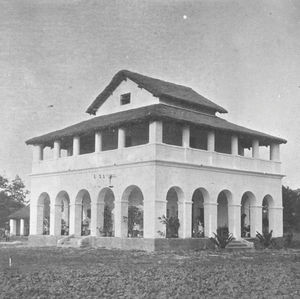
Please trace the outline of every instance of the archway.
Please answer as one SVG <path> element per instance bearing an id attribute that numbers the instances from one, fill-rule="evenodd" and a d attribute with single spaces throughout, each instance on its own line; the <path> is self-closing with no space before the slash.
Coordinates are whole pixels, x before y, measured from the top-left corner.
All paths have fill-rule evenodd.
<path id="1" fill-rule="evenodd" d="M 44 235 L 49 235 L 50 233 L 50 198 L 48 194 L 49 193 L 43 193 L 41 194 L 38 199 L 38 209 L 37 216 L 43 216 L 38 219 L 38 224 L 37 222 L 38 228 L 38 232 L 39 232 Z"/>
<path id="2" fill-rule="evenodd" d="M 270 208 L 273 206 L 274 202 L 273 198 L 269 195 L 267 195 L 263 198 L 262 207 L 262 232 L 265 233 L 269 233 L 270 231 L 270 219 L 271 217 Z"/>
<path id="3" fill-rule="evenodd" d="M 61 235 L 69 235 L 69 223 L 70 205 L 70 201 L 68 193 L 66 191 L 62 191 L 60 192 L 59 192 L 56 198 L 56 206 L 60 207 L 59 208 L 59 214 L 57 218 L 59 228 L 58 229 Z"/>
<path id="4" fill-rule="evenodd" d="M 166 211 L 166 237 L 169 238 L 176 238 L 180 237 L 180 233 L 179 229 L 182 221 L 182 211 L 180 211 L 179 207 L 179 203 L 183 203 L 183 194 L 182 190 L 178 187 L 172 187 L 168 190 L 166 198 L 167 202 Z"/>
<path id="5" fill-rule="evenodd" d="M 114 229 L 115 225 L 114 220 L 114 209 L 115 205 L 114 203 L 115 199 L 113 191 L 109 188 L 106 187 L 100 191 L 98 199 L 98 202 L 102 208 L 97 211 L 97 216 L 100 221 L 99 222 L 99 228 L 101 235 L 101 236 L 110 237 L 114 236 Z M 98 214 L 101 213 L 101 215 Z"/>
<path id="6" fill-rule="evenodd" d="M 255 204 L 255 197 L 253 193 L 248 191 L 243 194 L 241 201 L 241 237 L 243 238 L 250 237 L 254 235 L 255 235 L 255 217 L 253 207 Z"/>
<path id="7" fill-rule="evenodd" d="M 224 190 L 219 193 L 217 201 L 218 204 L 217 209 L 217 230 L 219 234 L 227 233 L 229 232 L 229 228 L 228 209 L 228 204 L 231 199 L 231 194 L 228 190 Z"/>
<path id="8" fill-rule="evenodd" d="M 128 202 L 127 219 L 126 218 L 127 224 L 127 236 L 130 237 L 143 237 L 144 219 L 144 213 L 143 202 L 144 200 L 142 192 L 139 187 L 135 186 L 131 186 L 127 187 L 123 194 L 122 199 L 123 200 L 127 202 Z"/>
<path id="9" fill-rule="evenodd" d="M 78 235 L 84 235 L 82 236 L 90 235 L 91 212 L 91 201 L 89 193 L 87 190 L 80 190 L 76 198 L 76 202 L 75 221 L 81 221 L 80 222 L 78 226 L 78 222 L 75 225 L 75 234 Z"/>
<path id="10" fill-rule="evenodd" d="M 191 226 L 192 232 L 192 237 L 196 238 L 203 237 L 204 237 L 204 218 L 205 216 L 204 203 L 207 199 L 208 195 L 208 193 L 205 189 L 201 188 L 199 188 L 194 191 L 192 198 L 192 228 Z"/>

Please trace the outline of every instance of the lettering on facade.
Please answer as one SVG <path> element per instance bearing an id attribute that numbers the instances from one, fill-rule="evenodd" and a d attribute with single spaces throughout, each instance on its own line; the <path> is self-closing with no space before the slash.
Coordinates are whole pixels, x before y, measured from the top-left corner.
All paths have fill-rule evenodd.
<path id="1" fill-rule="evenodd" d="M 96 186 L 100 188 L 103 187 L 107 187 L 112 188 L 114 187 L 113 182 L 113 178 L 117 177 L 116 176 L 115 174 L 110 174 L 98 173 L 94 173 L 93 176 L 94 181 L 95 179 L 96 185 Z"/>

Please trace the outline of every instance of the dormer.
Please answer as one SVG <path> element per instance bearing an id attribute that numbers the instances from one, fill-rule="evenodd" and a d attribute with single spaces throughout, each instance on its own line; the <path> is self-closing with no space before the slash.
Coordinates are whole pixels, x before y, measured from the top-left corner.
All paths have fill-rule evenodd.
<path id="1" fill-rule="evenodd" d="M 228 113 L 225 109 L 202 96 L 192 89 L 188 87 L 153 78 L 129 71 L 123 70 L 117 73 L 106 87 L 97 97 L 85 112 L 99 116 L 113 113 L 160 103 L 196 111 L 211 115 L 215 115 L 216 112 L 223 113 Z"/>

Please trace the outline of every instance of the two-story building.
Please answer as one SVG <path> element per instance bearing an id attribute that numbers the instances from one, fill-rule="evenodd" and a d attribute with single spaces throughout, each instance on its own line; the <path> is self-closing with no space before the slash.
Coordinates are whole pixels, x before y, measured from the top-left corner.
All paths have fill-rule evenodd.
<path id="1" fill-rule="evenodd" d="M 89 120 L 81 122 L 63 129 L 30 139 L 26 143 L 33 146 L 34 152 L 31 179 L 30 234 L 33 239 L 54 244 L 64 235 L 88 238 L 100 246 L 155 249 L 155 241 L 169 236 L 184 240 L 211 236 L 220 228 L 226 228 L 237 238 L 256 235 L 256 231 L 273 230 L 273 236 L 280 237 L 283 233 L 281 182 L 282 178 L 279 146 L 286 140 L 230 123 L 215 114 L 228 111 L 189 88 L 124 70 L 119 72 L 85 111 L 94 116 Z M 179 219 L 179 228 L 175 226 L 175 231 L 160 218 Z M 261 147 L 268 147 L 269 159 L 261 159 Z M 52 149 L 51 159 L 44 159 L 45 148 Z"/>

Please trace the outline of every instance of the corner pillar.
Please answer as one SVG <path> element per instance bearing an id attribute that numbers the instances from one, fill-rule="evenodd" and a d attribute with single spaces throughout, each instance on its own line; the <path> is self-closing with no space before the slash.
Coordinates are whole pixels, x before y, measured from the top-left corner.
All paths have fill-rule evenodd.
<path id="1" fill-rule="evenodd" d="M 62 205 L 60 204 L 54 204 L 49 208 L 51 208 L 50 213 L 50 235 L 59 236 L 61 235 L 61 214 Z"/>
<path id="2" fill-rule="evenodd" d="M 270 207 L 269 210 L 269 231 L 273 231 L 272 237 L 282 237 L 283 235 L 283 220 L 282 222 L 283 216 L 283 207 Z"/>
<path id="3" fill-rule="evenodd" d="M 277 143 L 272 143 L 270 146 L 270 160 L 273 161 L 280 161 L 280 145 Z"/>
<path id="4" fill-rule="evenodd" d="M 149 143 L 162 143 L 163 137 L 163 126 L 162 121 L 151 121 L 149 124 Z"/>
<path id="5" fill-rule="evenodd" d="M 34 162 L 38 162 L 42 160 L 43 160 L 43 152 L 44 146 L 42 145 L 34 145 L 33 152 L 33 160 Z"/>

